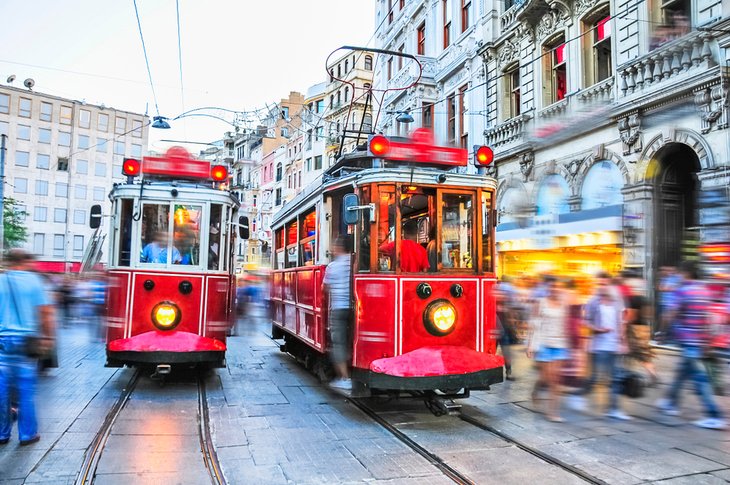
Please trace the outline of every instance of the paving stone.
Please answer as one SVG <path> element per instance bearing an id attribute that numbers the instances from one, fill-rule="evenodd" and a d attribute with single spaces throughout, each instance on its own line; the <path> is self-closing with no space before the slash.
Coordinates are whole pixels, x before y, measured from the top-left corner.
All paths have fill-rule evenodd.
<path id="1" fill-rule="evenodd" d="M 204 470 L 203 460 L 200 451 L 188 452 L 149 453 L 144 451 L 134 452 L 120 451 L 105 449 L 97 469 L 97 474 L 158 473 L 182 471 L 193 473 L 198 469 Z"/>
<path id="2" fill-rule="evenodd" d="M 727 483 L 727 481 L 715 476 L 707 474 L 697 474 L 688 476 L 674 478 L 653 482 L 658 485 L 723 485 Z"/>
<path id="3" fill-rule="evenodd" d="M 184 473 L 128 473 L 106 474 L 97 474 L 94 483 L 100 485 L 127 485 L 131 484 L 138 485 L 157 485 L 161 484 L 170 485 L 198 485 L 210 482 L 210 477 L 206 474 L 202 472 L 188 471 Z"/>
<path id="4" fill-rule="evenodd" d="M 268 484 L 275 485 L 288 483 L 284 475 L 280 466 L 276 465 L 262 466 L 257 466 L 251 459 L 245 459 L 239 461 L 234 464 L 229 464 L 224 471 L 225 476 L 229 484 Z"/>

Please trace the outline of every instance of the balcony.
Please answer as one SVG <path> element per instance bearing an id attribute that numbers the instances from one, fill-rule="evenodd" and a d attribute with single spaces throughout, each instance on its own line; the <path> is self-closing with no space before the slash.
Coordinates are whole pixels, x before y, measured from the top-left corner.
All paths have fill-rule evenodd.
<path id="1" fill-rule="evenodd" d="M 578 100 L 582 103 L 586 104 L 597 103 L 606 103 L 612 101 L 613 97 L 613 91 L 615 84 L 615 77 L 610 77 L 582 90 L 577 95 Z"/>
<path id="2" fill-rule="evenodd" d="M 565 115 L 568 109 L 569 98 L 565 98 L 552 104 L 538 111 L 537 116 L 542 119 L 559 118 Z"/>
<path id="3" fill-rule="evenodd" d="M 499 147 L 521 140 L 525 133 L 526 124 L 530 117 L 524 114 L 509 119 L 499 124 L 493 128 L 488 129 L 484 131 L 487 145 L 493 148 Z"/>
<path id="4" fill-rule="evenodd" d="M 625 97 L 655 89 L 660 86 L 667 87 L 671 84 L 695 78 L 699 74 L 717 65 L 712 46 L 715 41 L 714 37 L 707 32 L 695 31 L 683 37 L 665 44 L 645 55 L 624 64 L 617 69 L 617 74 L 620 78 L 618 96 Z"/>

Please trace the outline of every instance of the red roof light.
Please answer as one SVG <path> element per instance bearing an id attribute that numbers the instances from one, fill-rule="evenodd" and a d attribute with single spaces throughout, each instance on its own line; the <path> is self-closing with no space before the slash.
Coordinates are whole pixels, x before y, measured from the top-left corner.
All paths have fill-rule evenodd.
<path id="1" fill-rule="evenodd" d="M 388 139 L 384 136 L 380 135 L 375 135 L 370 141 L 370 149 L 371 153 L 375 156 L 382 156 L 386 154 L 390 151 L 390 143 Z"/>
<path id="2" fill-rule="evenodd" d="M 476 151 L 476 161 L 477 165 L 484 166 L 488 165 L 492 163 L 494 158 L 493 150 L 487 146 L 479 146 Z"/>
<path id="3" fill-rule="evenodd" d="M 211 168 L 211 178 L 215 181 L 219 182 L 224 180 L 228 177 L 228 172 L 226 167 L 221 165 L 216 165 Z"/>
<path id="4" fill-rule="evenodd" d="M 122 167 L 122 171 L 124 175 L 134 177 L 139 175 L 141 170 L 141 164 L 139 160 L 133 159 L 125 159 Z"/>

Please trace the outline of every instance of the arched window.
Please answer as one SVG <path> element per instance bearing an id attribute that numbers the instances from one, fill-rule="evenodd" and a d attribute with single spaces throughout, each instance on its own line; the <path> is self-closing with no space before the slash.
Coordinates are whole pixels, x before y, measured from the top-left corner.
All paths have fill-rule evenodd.
<path id="1" fill-rule="evenodd" d="M 337 93 L 337 100 L 336 104 L 338 107 L 341 103 L 341 93 L 339 90 Z"/>
<path id="2" fill-rule="evenodd" d="M 330 74 L 330 82 L 333 82 L 334 80 L 334 70 L 332 69 L 331 68 L 329 72 Z"/>
<path id="3" fill-rule="evenodd" d="M 516 221 L 518 216 L 525 210 L 525 194 L 524 190 L 517 187 L 510 187 L 506 189 L 501 198 L 498 207 L 498 224 Z"/>
<path id="4" fill-rule="evenodd" d="M 623 178 L 620 169 L 613 163 L 607 160 L 603 160 L 595 163 L 587 172 L 584 179 L 581 191 L 582 201 L 582 209 L 586 210 L 609 206 L 622 204 L 623 200 L 621 192 L 623 185 Z"/>
<path id="5" fill-rule="evenodd" d="M 332 108 L 333 108 L 334 102 L 334 95 L 332 95 L 330 96 L 330 100 L 329 107 Z"/>
<path id="6" fill-rule="evenodd" d="M 364 59 L 364 69 L 368 71 L 372 71 L 373 67 L 373 60 L 372 56 L 366 55 Z"/>
<path id="7" fill-rule="evenodd" d="M 344 94 L 344 101 L 347 102 L 348 102 L 349 98 L 349 87 L 345 87 Z"/>
<path id="8" fill-rule="evenodd" d="M 344 66 L 344 70 L 345 74 L 348 72 L 349 72 L 349 60 L 345 60 Z"/>
<path id="9" fill-rule="evenodd" d="M 341 78 L 342 74 L 341 68 L 341 64 L 338 64 L 337 69 L 337 77 L 340 78 Z"/>
<path id="10" fill-rule="evenodd" d="M 281 163 L 278 163 L 276 167 L 276 182 L 281 181 L 283 173 L 283 168 Z"/>
<path id="11" fill-rule="evenodd" d="M 569 187 L 564 178 L 559 175 L 548 175 L 542 182 L 537 194 L 537 215 L 555 215 L 569 212 L 568 198 L 570 192 Z"/>

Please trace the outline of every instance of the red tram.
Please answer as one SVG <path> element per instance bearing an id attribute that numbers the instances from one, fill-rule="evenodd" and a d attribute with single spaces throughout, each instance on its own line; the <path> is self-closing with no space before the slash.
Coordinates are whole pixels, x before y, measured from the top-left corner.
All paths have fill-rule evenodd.
<path id="1" fill-rule="evenodd" d="M 351 295 L 354 311 L 352 339 L 353 394 L 360 396 L 376 392 L 404 392 L 422 396 L 466 397 L 470 390 L 488 389 L 491 384 L 503 381 L 503 358 L 496 354 L 496 322 L 494 288 L 494 207 L 496 180 L 485 175 L 459 173 L 452 168 L 467 166 L 467 150 L 434 145 L 429 131 L 417 129 L 412 139 L 389 139 L 381 135 L 370 135 L 367 150 L 346 155 L 281 210 L 273 221 L 275 258 L 271 292 L 273 337 L 286 341 L 282 348 L 298 357 L 323 378 L 327 376 L 327 303 L 321 289 L 325 268 L 331 257 L 331 243 L 339 236 L 349 234 L 353 241 Z M 431 261 L 428 272 L 403 272 L 403 250 L 414 242 L 428 248 Z M 488 157 L 489 149 L 478 151 L 478 158 Z"/>
<path id="2" fill-rule="evenodd" d="M 234 318 L 235 277 L 233 273 L 234 222 L 239 203 L 226 188 L 228 173 L 226 167 L 195 159 L 183 148 L 173 146 L 163 157 L 145 157 L 142 161 L 126 159 L 122 168 L 128 182 L 115 185 L 109 196 L 112 204 L 108 273 L 109 281 L 107 297 L 107 366 L 156 364 L 159 372 L 169 371 L 172 364 L 225 365 L 226 336 Z M 99 226 L 101 209 L 97 206 L 91 210 L 98 216 L 92 219 L 92 226 Z"/>

